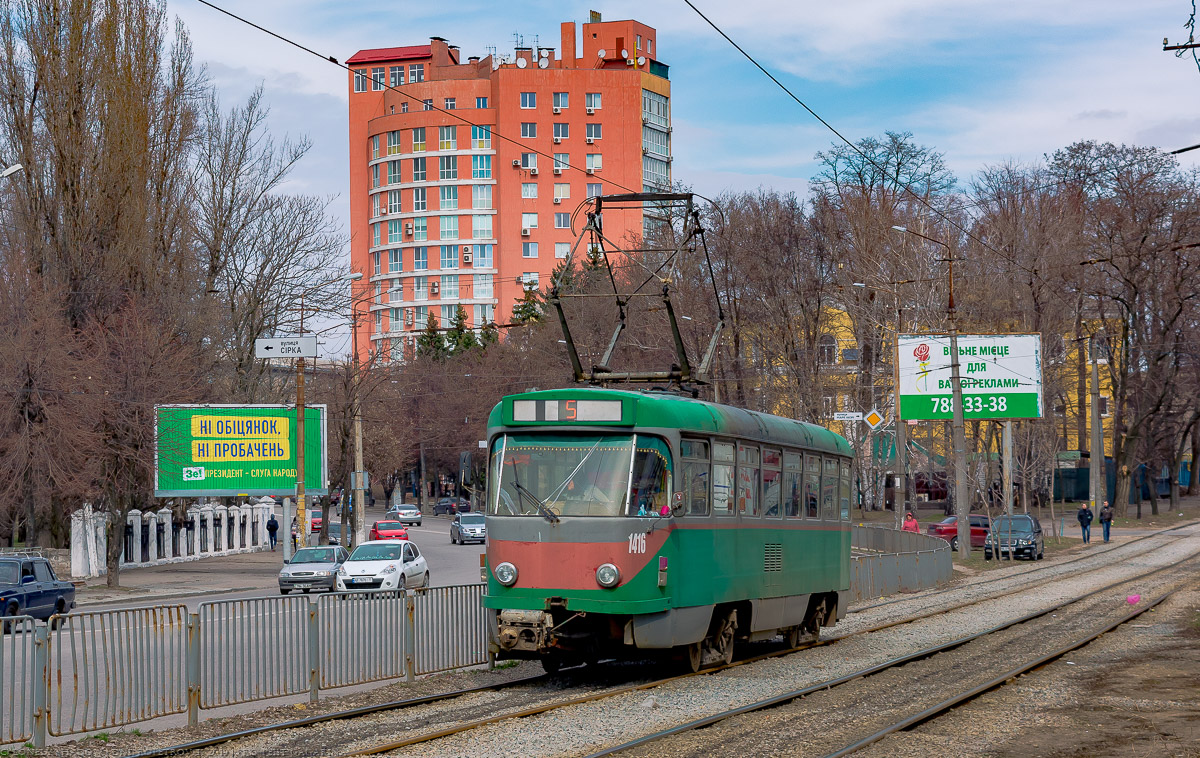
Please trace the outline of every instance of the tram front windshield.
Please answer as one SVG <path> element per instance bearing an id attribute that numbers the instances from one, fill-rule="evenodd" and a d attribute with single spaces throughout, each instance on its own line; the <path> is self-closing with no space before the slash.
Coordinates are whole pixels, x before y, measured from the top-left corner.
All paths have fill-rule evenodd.
<path id="1" fill-rule="evenodd" d="M 558 516 L 582 516 L 667 515 L 668 451 L 660 439 L 635 435 L 584 435 L 508 434 L 497 438 L 493 443 L 489 468 L 489 514 L 497 516 L 543 516 L 548 512 Z"/>

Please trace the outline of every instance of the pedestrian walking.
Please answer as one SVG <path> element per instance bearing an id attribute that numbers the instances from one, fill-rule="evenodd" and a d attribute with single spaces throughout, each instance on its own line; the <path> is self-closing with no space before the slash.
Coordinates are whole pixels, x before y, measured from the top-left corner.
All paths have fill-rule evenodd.
<path id="1" fill-rule="evenodd" d="M 919 524 L 912 513 L 908 512 L 905 517 L 902 526 L 902 531 L 917 533 L 919 533 Z"/>
<path id="2" fill-rule="evenodd" d="M 274 514 L 272 513 L 266 525 L 271 551 L 274 552 L 277 544 L 277 533 L 279 525 Z"/>
<path id="3" fill-rule="evenodd" d="M 1107 501 L 1103 501 L 1103 505 L 1099 513 L 1099 520 L 1102 526 L 1103 534 L 1103 541 L 1107 544 L 1110 540 L 1111 525 L 1113 518 L 1113 510 Z"/>
<path id="4" fill-rule="evenodd" d="M 1076 515 L 1081 527 L 1083 542 L 1085 544 L 1090 544 L 1090 526 L 1094 516 L 1087 503 L 1084 503 Z"/>

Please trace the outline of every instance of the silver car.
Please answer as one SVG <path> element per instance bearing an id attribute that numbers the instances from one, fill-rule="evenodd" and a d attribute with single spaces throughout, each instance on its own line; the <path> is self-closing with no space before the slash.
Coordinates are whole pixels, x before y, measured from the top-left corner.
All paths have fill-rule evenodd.
<path id="1" fill-rule="evenodd" d="M 400 504 L 389 509 L 386 514 L 389 519 L 393 519 L 405 524 L 420 526 L 422 522 L 422 516 L 421 512 L 417 506 L 409 504 Z"/>
<path id="2" fill-rule="evenodd" d="M 470 541 L 477 541 L 484 544 L 486 537 L 486 529 L 485 518 L 483 514 L 466 513 L 456 515 L 450 527 L 450 535 L 452 544 L 464 544 Z"/>
<path id="3" fill-rule="evenodd" d="M 348 557 L 347 551 L 340 546 L 331 545 L 322 547 L 310 547 L 297 550 L 292 559 L 283 566 L 278 576 L 280 592 L 285 595 L 295 590 L 307 593 L 315 589 L 319 590 L 334 591 L 336 587 L 336 576 L 338 570 Z"/>

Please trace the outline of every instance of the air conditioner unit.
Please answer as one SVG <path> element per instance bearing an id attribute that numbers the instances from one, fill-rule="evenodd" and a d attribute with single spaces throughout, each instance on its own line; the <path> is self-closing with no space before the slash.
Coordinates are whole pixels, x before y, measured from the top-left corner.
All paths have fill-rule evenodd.
<path id="1" fill-rule="evenodd" d="M 585 114 L 588 115 L 594 115 L 595 113 L 595 108 L 589 107 L 585 109 Z"/>
<path id="2" fill-rule="evenodd" d="M 554 167 L 553 170 L 553 174 L 556 175 L 560 175 L 563 173 L 563 169 L 560 167 Z"/>
<path id="3" fill-rule="evenodd" d="M 469 255 L 471 251 L 471 246 L 469 245 L 463 245 L 462 248 L 462 252 L 465 254 Z"/>
<path id="4" fill-rule="evenodd" d="M 636 59 L 635 59 L 629 58 L 631 59 L 627 59 L 627 64 L 628 66 L 632 66 L 636 64 Z"/>
<path id="5" fill-rule="evenodd" d="M 561 113 L 561 108 L 559 107 L 553 107 L 552 112 L 556 115 Z"/>
<path id="6" fill-rule="evenodd" d="M 513 159 L 512 163 L 513 167 L 521 167 L 522 164 L 520 159 Z"/>
<path id="7" fill-rule="evenodd" d="M 414 317 L 412 309 L 405 309 L 405 313 L 404 320 L 406 324 L 412 326 L 414 319 Z"/>
<path id="8" fill-rule="evenodd" d="M 556 204 L 561 204 L 562 197 L 554 197 L 553 199 L 553 203 Z"/>
<path id="9" fill-rule="evenodd" d="M 430 292 L 435 295 L 439 294 L 440 290 L 440 283 L 436 281 L 430 283 Z"/>
<path id="10" fill-rule="evenodd" d="M 530 232 L 531 233 L 529 228 L 522 228 L 521 235 L 521 236 L 526 237 L 530 236 Z"/>
<path id="11" fill-rule="evenodd" d="M 595 172 L 595 168 L 589 167 L 587 168 L 586 169 L 586 173 L 590 175 L 594 174 Z"/>
<path id="12" fill-rule="evenodd" d="M 556 144 L 561 144 L 562 140 L 562 138 L 557 136 L 553 138 L 553 143 Z"/>
<path id="13" fill-rule="evenodd" d="M 405 233 L 411 235 L 413 232 L 413 224 L 411 223 L 406 223 L 405 226 Z"/>
<path id="14" fill-rule="evenodd" d="M 586 140 L 586 144 L 591 145 L 595 143 L 595 139 L 591 137 L 587 137 Z"/>
<path id="15" fill-rule="evenodd" d="M 472 253 L 468 252 L 464 252 L 462 257 L 462 261 L 464 265 L 468 265 L 472 264 L 473 258 Z"/>
<path id="16" fill-rule="evenodd" d="M 538 175 L 538 169 L 535 167 L 533 167 L 529 169 L 530 175 L 534 176 Z"/>

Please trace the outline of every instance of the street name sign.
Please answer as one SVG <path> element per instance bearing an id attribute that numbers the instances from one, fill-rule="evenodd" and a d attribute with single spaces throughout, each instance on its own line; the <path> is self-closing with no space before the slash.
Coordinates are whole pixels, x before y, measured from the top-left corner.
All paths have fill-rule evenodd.
<path id="1" fill-rule="evenodd" d="M 862 420 L 863 416 L 862 412 L 834 412 L 834 421 L 858 421 Z"/>
<path id="2" fill-rule="evenodd" d="M 1042 372 L 1040 334 L 999 334 L 995 335 L 962 335 L 958 336 L 960 382 L 962 386 L 964 420 L 1043 418 Z M 951 420 L 953 416 L 953 400 L 950 337 L 946 335 L 909 335 L 897 337 L 897 417 L 906 420 Z"/>
<path id="3" fill-rule="evenodd" d="M 313 335 L 305 336 L 265 338 L 255 339 L 255 354 L 257 358 L 316 358 L 318 354 L 317 336 Z"/>
<path id="4" fill-rule="evenodd" d="M 284 405 L 172 405 L 155 407 L 155 497 L 169 497 L 290 495 L 295 492 L 297 469 L 296 408 Z M 305 408 L 305 489 L 308 494 L 322 495 L 327 493 L 326 406 L 314 405 Z"/>

